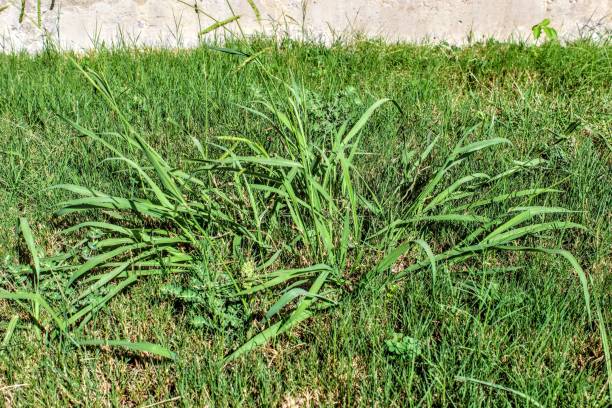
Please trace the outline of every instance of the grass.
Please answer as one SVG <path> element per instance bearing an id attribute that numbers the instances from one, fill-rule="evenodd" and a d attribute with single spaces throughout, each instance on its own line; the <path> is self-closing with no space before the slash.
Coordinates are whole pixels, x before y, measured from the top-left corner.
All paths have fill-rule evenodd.
<path id="1" fill-rule="evenodd" d="M 461 405 L 606 406 L 610 401 L 608 328 L 610 320 L 611 205 L 610 62 L 608 45 L 579 41 L 564 47 L 552 42 L 540 47 L 490 42 L 466 47 L 389 45 L 368 40 L 326 48 L 315 44 L 256 40 L 231 47 L 257 53 L 255 60 L 204 48 L 190 51 L 104 50 L 78 59 L 78 65 L 51 50 L 38 56 L 2 56 L 0 68 L 0 155 L 2 289 L 22 301 L 0 303 L 6 333 L 2 346 L 2 391 L 6 404 L 31 405 L 52 399 L 60 405 L 86 400 L 92 404 L 145 405 L 160 402 L 188 405 Z"/>

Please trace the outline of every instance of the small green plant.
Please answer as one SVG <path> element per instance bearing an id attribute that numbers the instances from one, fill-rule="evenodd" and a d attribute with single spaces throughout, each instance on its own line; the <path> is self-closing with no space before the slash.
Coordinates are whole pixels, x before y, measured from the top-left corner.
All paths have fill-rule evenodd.
<path id="1" fill-rule="evenodd" d="M 390 339 L 385 340 L 386 351 L 395 358 L 402 360 L 408 360 L 413 359 L 419 356 L 421 352 L 421 343 L 419 340 L 401 333 L 393 333 Z"/>
<path id="2" fill-rule="evenodd" d="M 540 38 L 543 32 L 544 33 L 548 41 L 552 41 L 557 40 L 558 36 L 556 29 L 550 26 L 551 20 L 547 18 L 532 27 L 532 33 L 537 42 Z"/>

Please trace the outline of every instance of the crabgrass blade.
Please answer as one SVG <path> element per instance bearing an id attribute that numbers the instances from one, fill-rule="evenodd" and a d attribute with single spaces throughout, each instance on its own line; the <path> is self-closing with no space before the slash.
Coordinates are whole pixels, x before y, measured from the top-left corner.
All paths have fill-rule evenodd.
<path id="1" fill-rule="evenodd" d="M 83 308 L 72 316 L 66 321 L 67 327 L 72 325 L 82 318 L 91 313 L 94 313 L 107 303 L 111 299 L 128 286 L 136 282 L 138 277 L 135 275 L 131 275 L 115 286 L 100 300 L 87 306 Z"/>
<path id="2" fill-rule="evenodd" d="M 325 284 L 331 271 L 327 270 L 321 273 L 313 283 L 308 291 L 310 296 L 302 300 L 297 307 L 283 324 L 280 329 L 280 332 L 285 332 L 307 318 L 311 316 L 308 309 L 317 299 L 316 297 L 324 284 Z"/>
<path id="3" fill-rule="evenodd" d="M 158 252 L 157 248 L 152 250 L 143 252 L 136 257 L 127 261 L 125 261 L 116 266 L 113 270 L 103 275 L 92 285 L 91 285 L 81 293 L 78 297 L 79 301 L 95 291 L 99 289 L 114 279 L 127 269 L 131 265 L 133 265 L 142 259 L 146 258 L 157 253 Z M 150 266 L 159 266 L 159 262 L 155 261 L 155 264 Z"/>
<path id="4" fill-rule="evenodd" d="M 545 231 L 567 229 L 577 229 L 586 230 L 587 228 L 580 224 L 570 222 L 554 221 L 550 222 L 537 224 L 533 224 L 523 227 L 514 229 L 503 233 L 497 234 L 491 238 L 486 238 L 483 242 L 495 245 L 502 245 L 528 235 L 533 235 Z"/>
<path id="5" fill-rule="evenodd" d="M 472 202 L 455 208 L 456 211 L 461 211 L 467 209 L 471 209 L 495 203 L 504 202 L 515 198 L 528 197 L 530 198 L 538 195 L 552 193 L 560 193 L 563 191 L 558 189 L 548 188 L 536 188 L 532 189 L 527 189 L 505 194 L 501 194 L 497 196 Z"/>
<path id="6" fill-rule="evenodd" d="M 223 363 L 226 364 L 234 360 L 244 354 L 266 343 L 275 337 L 279 334 L 282 325 L 282 321 L 280 321 L 267 328 L 256 335 L 252 337 L 238 348 L 224 358 Z"/>
<path id="7" fill-rule="evenodd" d="M 434 289 L 437 279 L 437 274 L 436 259 L 434 254 L 431 248 L 427 242 L 421 239 L 417 239 L 413 241 L 418 244 L 425 252 L 429 260 L 431 266 L 432 272 L 432 280 Z"/>
<path id="8" fill-rule="evenodd" d="M 151 189 L 159 201 L 163 206 L 171 208 L 172 206 L 166 195 L 161 189 L 142 168 L 142 167 L 132 160 L 125 157 L 118 157 L 114 158 L 109 158 L 105 160 L 115 160 L 122 161 L 126 163 L 131 167 L 136 170 L 139 175 L 146 183 Z"/>
<path id="9" fill-rule="evenodd" d="M 20 230 L 25 242 L 28 249 L 35 272 L 35 277 L 37 281 L 39 279 L 40 271 L 40 263 L 36 247 L 34 240 L 33 235 L 28 222 L 26 218 L 20 216 L 19 223 Z"/>
<path id="10" fill-rule="evenodd" d="M 297 307 L 286 320 L 278 322 L 251 338 L 236 350 L 224 359 L 225 363 L 229 362 L 249 351 L 266 343 L 271 339 L 285 332 L 301 322 L 311 317 L 314 313 L 307 308 L 317 299 L 318 292 L 324 284 L 330 272 L 329 270 L 324 270 L 317 278 L 308 291 L 310 297 L 301 301 Z"/>
<path id="11" fill-rule="evenodd" d="M 518 161 L 514 161 L 515 166 L 507 170 L 492 177 L 486 181 L 486 184 L 490 184 L 498 180 L 518 172 L 525 169 L 534 168 L 546 162 L 545 160 L 537 158 L 539 159 L 532 159 L 524 162 Z"/>
<path id="12" fill-rule="evenodd" d="M 143 200 L 132 200 L 119 197 L 107 196 L 99 196 L 95 197 L 90 197 L 75 199 L 63 202 L 58 205 L 59 209 L 55 211 L 56 216 L 60 216 L 81 211 L 94 209 L 107 210 L 118 210 L 134 212 L 156 218 L 173 215 L 173 211 L 165 207 Z"/>
<path id="13" fill-rule="evenodd" d="M 428 260 L 427 262 L 423 261 L 411 266 L 411 267 L 399 273 L 395 278 L 399 278 L 405 274 L 407 270 L 417 267 L 415 270 L 425 266 L 428 262 L 432 269 L 432 273 L 435 281 L 437 273 L 437 269 L 436 264 L 438 260 L 443 260 L 445 253 L 437 255 L 435 255 L 427 242 L 421 239 L 414 240 L 408 240 L 391 250 L 385 258 L 377 264 L 373 270 L 369 273 L 369 277 L 373 277 L 391 268 L 406 252 L 415 242 L 417 244 L 423 249 L 427 256 Z M 448 250 L 446 254 L 450 253 Z"/>
<path id="14" fill-rule="evenodd" d="M 361 130 L 366 124 L 375 111 L 384 104 L 388 102 L 393 102 L 399 109 L 399 105 L 392 100 L 387 98 L 384 98 L 377 101 L 369 107 L 347 134 L 342 141 L 342 145 L 346 146 Z"/>
<path id="15" fill-rule="evenodd" d="M 535 406 L 541 408 L 545 407 L 536 401 L 536 400 L 524 393 L 501 385 L 490 382 L 480 380 L 468 377 L 458 376 L 456 378 L 457 381 L 470 382 L 486 386 L 511 393 L 520 397 L 524 399 L 529 403 Z"/>
<path id="16" fill-rule="evenodd" d="M 251 148 L 255 154 L 261 154 L 267 158 L 271 157 L 266 150 L 261 144 L 247 138 L 242 137 L 230 136 L 218 136 L 217 139 L 221 140 L 239 142 L 244 144 Z M 200 146 L 199 150 L 202 152 L 202 148 Z"/>
<path id="17" fill-rule="evenodd" d="M 297 269 L 279 270 L 262 278 L 264 279 L 269 278 L 263 283 L 236 293 L 238 296 L 249 295 L 278 285 L 284 282 L 300 277 L 308 276 L 315 273 L 323 271 L 324 272 L 329 272 L 333 270 L 329 266 L 322 264 L 309 267 Z"/>
<path id="18" fill-rule="evenodd" d="M 65 321 L 61 319 L 54 309 L 50 307 L 50 306 L 40 294 L 22 291 L 10 292 L 0 289 L 0 299 L 13 300 L 17 301 L 22 300 L 29 300 L 36 303 L 44 310 L 48 313 L 56 324 L 58 329 L 61 331 L 65 331 Z M 36 316 L 33 315 L 33 311 L 26 311 L 36 319 Z"/>
<path id="19" fill-rule="evenodd" d="M 141 353 L 148 353 L 170 359 L 176 361 L 178 358 L 177 354 L 164 347 L 157 344 L 145 342 L 132 342 L 125 340 L 109 340 L 87 339 L 75 340 L 76 344 L 83 346 L 106 346 L 119 347 Z"/>
<path id="20" fill-rule="evenodd" d="M 263 49 L 250 56 L 243 61 L 241 63 L 234 71 L 236 73 L 243 69 L 248 65 L 254 61 L 258 61 L 257 58 L 267 52 L 271 51 L 274 48 L 270 47 L 267 47 Z"/>
<path id="21" fill-rule="evenodd" d="M 466 156 L 484 149 L 502 144 L 512 144 L 508 139 L 504 138 L 493 138 L 476 142 L 457 148 L 455 152 L 457 156 Z"/>
<path id="22" fill-rule="evenodd" d="M 167 163 L 161 157 L 134 129 L 118 106 L 109 84 L 103 76 L 92 70 L 83 68 L 73 58 L 72 62 L 85 77 L 103 96 L 110 108 L 116 112 L 125 127 L 126 133 L 124 137 L 128 140 L 138 145 L 141 150 L 145 153 L 148 161 L 153 167 L 162 184 L 174 197 L 179 203 L 185 204 L 182 194 L 171 176 L 170 169 Z"/>
<path id="23" fill-rule="evenodd" d="M 206 47 L 211 50 L 220 52 L 232 55 L 234 55 L 242 57 L 248 57 L 251 55 L 249 54 L 239 50 L 229 48 L 212 46 L 210 46 L 210 45 Z"/>
<path id="24" fill-rule="evenodd" d="M 606 322 L 601 311 L 598 301 L 594 301 L 595 305 L 597 314 L 597 320 L 600 333 L 602 343 L 602 347 L 604 351 L 604 355 L 606 363 L 606 368 L 608 380 L 607 379 L 609 395 L 609 400 L 612 401 L 612 356 L 610 350 L 610 345 L 607 333 Z"/>
<path id="25" fill-rule="evenodd" d="M 85 274 L 109 260 L 120 255 L 128 253 L 133 250 L 142 248 L 148 246 L 148 243 L 136 243 L 134 244 L 122 246 L 110 251 L 102 253 L 91 258 L 77 269 L 71 276 L 67 284 L 67 287 L 71 286 L 75 281 Z"/>
<path id="26" fill-rule="evenodd" d="M 399 219 L 394 221 L 389 225 L 367 237 L 366 240 L 371 240 L 374 238 L 404 226 L 420 222 L 439 222 L 462 223 L 487 223 L 491 221 L 487 217 L 468 214 L 458 214 L 450 213 L 452 214 L 428 215 L 414 217 L 407 219 Z"/>
<path id="27" fill-rule="evenodd" d="M 80 195 L 84 197 L 96 197 L 109 196 L 102 192 L 93 189 L 72 184 L 57 184 L 49 188 L 52 189 L 59 189 L 64 190 Z"/>
<path id="28" fill-rule="evenodd" d="M 475 215 L 467 214 L 457 214 L 452 213 L 448 214 L 444 214 L 425 216 L 420 216 L 416 217 L 403 221 L 399 220 L 398 226 L 416 222 L 445 222 L 468 223 L 474 223 L 472 222 L 481 223 L 488 222 L 489 220 L 487 217 Z"/>
<path id="29" fill-rule="evenodd" d="M 566 250 L 561 249 L 537 247 L 509 246 L 510 247 L 500 246 L 500 249 L 515 251 L 540 252 L 552 255 L 559 255 L 565 258 L 575 270 L 581 283 L 584 299 L 589 321 L 592 321 L 592 315 L 591 298 L 589 290 L 589 286 L 586 273 L 572 253 Z"/>
<path id="30" fill-rule="evenodd" d="M 285 292 L 277 302 L 273 305 L 270 308 L 264 317 L 264 320 L 267 321 L 277 314 L 288 304 L 297 298 L 302 297 L 306 298 L 313 297 L 332 303 L 335 303 L 328 298 L 319 295 L 313 294 L 301 288 L 294 288 Z"/>
<path id="31" fill-rule="evenodd" d="M 119 225 L 104 222 L 92 221 L 87 221 L 82 223 L 69 227 L 61 231 L 64 234 L 68 234 L 73 233 L 81 229 L 88 228 L 101 229 L 114 232 L 123 235 L 130 237 L 133 237 L 133 232 L 125 227 L 117 226 Z"/>
<path id="32" fill-rule="evenodd" d="M 18 315 L 14 315 L 9 322 L 3 339 L 2 344 L 1 346 L 3 350 L 6 349 L 9 345 L 13 335 L 16 327 L 19 320 L 19 316 Z"/>
<path id="33" fill-rule="evenodd" d="M 142 277 L 146 277 L 162 275 L 170 273 L 184 273 L 190 271 L 188 265 L 167 265 L 162 269 L 141 269 L 133 271 L 123 271 L 113 278 L 127 278 L 132 275 L 138 278 Z M 111 274 L 110 273 L 95 276 L 84 279 L 84 283 L 88 283 L 108 277 Z M 152 265 L 147 265 L 145 266 L 149 267 Z"/>
<path id="34" fill-rule="evenodd" d="M 20 216 L 19 223 L 19 228 L 26 243 L 34 269 L 33 284 L 34 290 L 38 295 L 41 268 L 40 267 L 40 262 L 33 235 L 28 222 L 26 218 Z M 41 306 L 37 298 L 32 298 L 33 314 L 34 319 L 38 322 L 40 321 L 40 308 Z"/>
<path id="35" fill-rule="evenodd" d="M 387 270 L 407 251 L 411 244 L 411 240 L 404 242 L 389 252 L 376 266 L 373 271 L 374 274 L 377 274 L 386 270 Z"/>
<path id="36" fill-rule="evenodd" d="M 302 164 L 294 161 L 280 158 L 272 158 L 252 156 L 236 156 L 236 157 L 225 159 L 215 161 L 220 164 L 232 164 L 236 162 L 255 164 L 266 166 L 275 167 L 281 167 L 292 168 L 294 167 L 301 168 Z"/>
<path id="37" fill-rule="evenodd" d="M 453 192 L 454 192 L 463 185 L 471 182 L 475 180 L 483 179 L 487 179 L 491 178 L 487 175 L 482 173 L 474 173 L 474 174 L 467 176 L 461 178 L 455 182 L 450 186 L 439 194 L 434 197 L 430 202 L 423 210 L 423 212 L 426 212 L 437 206 L 442 204 L 447 201 Z"/>
<path id="38" fill-rule="evenodd" d="M 522 223 L 538 215 L 547 214 L 569 213 L 573 211 L 562 208 L 552 207 L 531 207 L 523 209 L 524 210 L 497 228 L 484 238 L 485 241 L 489 241 L 513 227 Z"/>

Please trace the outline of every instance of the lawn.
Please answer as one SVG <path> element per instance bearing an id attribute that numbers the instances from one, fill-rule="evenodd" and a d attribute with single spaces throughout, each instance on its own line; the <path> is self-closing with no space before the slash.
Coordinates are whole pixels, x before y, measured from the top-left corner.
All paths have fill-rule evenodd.
<path id="1" fill-rule="evenodd" d="M 77 56 L 49 50 L 38 55 L 0 55 L 0 299 L 0 390 L 6 406 L 143 406 L 160 403 L 170 406 L 610 406 L 612 397 L 609 336 L 612 320 L 612 62 L 609 44 L 578 41 L 563 46 L 553 41 L 540 46 L 491 42 L 463 46 L 390 44 L 367 40 L 327 47 L 309 42 L 256 40 L 225 45 L 235 52 L 204 47 L 192 50 L 104 50 Z M 118 340 L 121 344 L 97 344 L 95 340 Z"/>

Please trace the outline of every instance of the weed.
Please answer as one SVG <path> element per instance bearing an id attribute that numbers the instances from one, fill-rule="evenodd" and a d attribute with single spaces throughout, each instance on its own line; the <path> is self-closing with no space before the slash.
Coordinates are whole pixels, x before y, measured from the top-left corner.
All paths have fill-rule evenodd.
<path id="1" fill-rule="evenodd" d="M 557 30 L 550 26 L 551 21 L 547 18 L 532 27 L 532 33 L 537 42 L 543 32 L 545 35 L 547 40 L 552 41 L 558 38 Z"/>
<path id="2" fill-rule="evenodd" d="M 421 345 L 420 341 L 412 337 L 404 335 L 400 333 L 394 333 L 385 343 L 388 353 L 397 358 L 402 359 L 415 359 L 421 352 Z"/>

